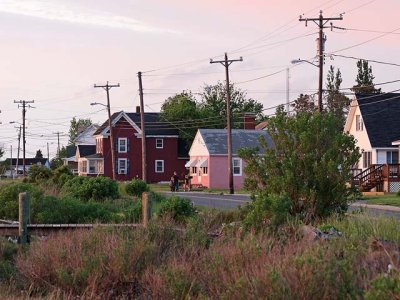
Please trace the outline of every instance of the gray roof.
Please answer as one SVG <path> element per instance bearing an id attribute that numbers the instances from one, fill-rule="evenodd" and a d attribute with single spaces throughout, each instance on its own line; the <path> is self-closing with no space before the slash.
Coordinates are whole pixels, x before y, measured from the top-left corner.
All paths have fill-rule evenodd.
<path id="1" fill-rule="evenodd" d="M 386 93 L 384 94 L 358 94 L 356 95 L 360 110 L 361 110 L 362 117 L 372 148 L 378 148 L 393 147 L 392 142 L 400 139 L 400 93 Z"/>
<path id="2" fill-rule="evenodd" d="M 260 146 L 259 138 L 263 137 L 267 143 L 268 146 L 272 147 L 273 143 L 271 138 L 267 132 L 263 130 L 254 130 L 236 129 L 232 129 L 232 154 L 236 156 L 238 149 L 245 148 L 252 148 Z M 227 154 L 227 129 L 198 129 L 203 139 L 208 150 L 210 155 L 217 154 Z M 260 153 L 263 151 L 259 151 Z"/>

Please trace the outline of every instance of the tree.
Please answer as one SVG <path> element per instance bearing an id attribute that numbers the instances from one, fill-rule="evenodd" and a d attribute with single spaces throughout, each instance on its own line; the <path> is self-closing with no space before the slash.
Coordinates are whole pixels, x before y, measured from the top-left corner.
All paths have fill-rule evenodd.
<path id="1" fill-rule="evenodd" d="M 343 94 L 340 90 L 341 82 L 342 84 L 342 79 L 340 69 L 337 69 L 336 74 L 334 67 L 330 66 L 327 77 L 326 94 L 327 92 L 326 103 L 326 111 L 334 114 L 334 115 L 342 120 L 342 126 L 340 127 L 342 130 L 350 105 L 350 99 Z"/>
<path id="2" fill-rule="evenodd" d="M 205 120 L 205 128 L 226 128 L 226 87 L 224 83 L 219 82 L 215 85 L 209 85 L 205 86 L 201 95 L 200 110 L 202 115 Z M 230 87 L 230 103 L 232 118 L 232 128 L 243 128 L 243 113 L 252 113 L 256 115 L 256 119 L 259 121 L 266 119 L 263 113 L 263 105 L 257 101 L 251 98 L 248 98 L 246 92 L 238 88 L 231 84 Z"/>
<path id="3" fill-rule="evenodd" d="M 70 123 L 69 136 L 69 140 L 68 144 L 72 146 L 75 142 L 75 140 L 79 133 L 83 131 L 85 129 L 92 124 L 92 123 L 91 119 L 79 119 L 77 120 L 74 116 Z"/>
<path id="4" fill-rule="evenodd" d="M 248 224 L 258 226 L 269 222 L 276 223 L 281 223 L 291 216 L 295 216 L 307 223 L 326 217 L 335 212 L 342 213 L 347 210 L 348 199 L 354 191 L 345 184 L 351 179 L 350 170 L 360 157 L 360 152 L 353 137 L 336 129 L 340 120 L 331 113 L 319 114 L 299 112 L 294 116 L 289 116 L 284 112 L 283 107 L 279 107 L 275 117 L 271 118 L 267 126 L 268 131 L 274 144 L 274 148 L 269 148 L 264 141 L 261 146 L 265 153 L 260 155 L 253 149 L 242 149 L 239 154 L 246 162 L 246 174 L 245 187 L 251 191 L 254 199 L 251 210 L 247 219 Z"/>
<path id="5" fill-rule="evenodd" d="M 38 150 L 37 151 L 35 157 L 35 158 L 42 159 L 43 157 L 43 155 L 40 149 Z"/>
<path id="6" fill-rule="evenodd" d="M 317 108 L 312 97 L 313 96 L 311 96 L 307 94 L 300 94 L 298 98 L 291 105 L 296 113 L 302 113 L 307 112 L 311 113 L 315 112 Z"/>
<path id="7" fill-rule="evenodd" d="M 372 71 L 372 67 L 368 65 L 368 61 L 366 60 L 360 60 L 357 62 L 358 74 L 357 72 L 356 82 L 357 84 L 351 89 L 356 93 L 381 93 L 381 89 L 376 89 L 374 84 L 373 81 L 375 77 L 373 76 Z"/>
<path id="8" fill-rule="evenodd" d="M 62 146 L 59 152 L 60 153 L 57 153 L 56 157 L 53 158 L 50 163 L 52 169 L 55 169 L 63 165 L 63 158 L 67 157 L 66 156 L 66 147 L 64 146 Z"/>
<path id="9" fill-rule="evenodd" d="M 0 147 L 0 158 L 4 155 L 4 151 L 2 147 Z"/>
<path id="10" fill-rule="evenodd" d="M 183 91 L 183 92 L 167 99 L 162 105 L 161 110 L 161 118 L 166 124 L 170 125 L 170 123 L 177 122 L 178 126 L 182 129 L 181 134 L 182 138 L 188 141 L 188 144 L 191 144 L 197 129 L 200 125 L 202 121 L 201 120 L 200 112 L 196 100 L 190 91 L 189 92 Z"/>

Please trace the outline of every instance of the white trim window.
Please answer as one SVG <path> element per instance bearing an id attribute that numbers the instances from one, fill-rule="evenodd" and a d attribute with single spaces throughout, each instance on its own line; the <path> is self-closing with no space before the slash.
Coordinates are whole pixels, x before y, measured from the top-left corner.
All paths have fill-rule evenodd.
<path id="1" fill-rule="evenodd" d="M 118 138 L 118 152 L 121 153 L 127 153 L 127 147 L 128 141 L 127 143 L 127 138 Z"/>
<path id="2" fill-rule="evenodd" d="M 127 159 L 125 158 L 119 158 L 118 161 L 118 174 L 127 174 Z"/>
<path id="3" fill-rule="evenodd" d="M 356 131 L 363 131 L 364 125 L 363 126 L 363 121 L 361 115 L 356 115 Z"/>
<path id="4" fill-rule="evenodd" d="M 238 158 L 234 158 L 232 159 L 233 175 L 236 176 L 241 176 L 242 174 L 242 159 Z"/>
<path id="5" fill-rule="evenodd" d="M 156 149 L 163 149 L 163 139 L 159 138 L 157 138 L 156 141 Z"/>
<path id="6" fill-rule="evenodd" d="M 208 167 L 203 167 L 201 168 L 202 172 L 202 175 L 206 175 L 207 177 L 208 173 Z"/>
<path id="7" fill-rule="evenodd" d="M 88 161 L 89 167 L 89 172 L 87 173 L 92 174 L 96 174 L 98 173 L 97 168 L 97 161 L 95 160 L 90 160 Z"/>
<path id="8" fill-rule="evenodd" d="M 164 173 L 164 160 L 155 160 L 155 173 Z"/>
<path id="9" fill-rule="evenodd" d="M 370 151 L 366 151 L 362 153 L 363 159 L 363 168 L 369 168 L 371 166 L 372 162 L 372 152 Z"/>

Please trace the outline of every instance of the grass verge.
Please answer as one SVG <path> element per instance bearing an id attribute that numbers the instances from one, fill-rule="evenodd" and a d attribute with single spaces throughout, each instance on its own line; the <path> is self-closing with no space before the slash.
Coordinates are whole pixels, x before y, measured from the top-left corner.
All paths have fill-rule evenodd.
<path id="1" fill-rule="evenodd" d="M 387 205 L 400 207 L 400 196 L 399 196 L 395 193 L 389 193 L 389 194 L 373 196 L 364 196 L 363 199 L 367 201 L 367 204 L 383 205 Z"/>

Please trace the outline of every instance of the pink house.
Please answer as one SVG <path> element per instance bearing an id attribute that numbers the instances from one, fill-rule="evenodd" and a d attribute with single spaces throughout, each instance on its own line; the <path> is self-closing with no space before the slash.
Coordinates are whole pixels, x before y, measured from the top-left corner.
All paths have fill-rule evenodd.
<path id="1" fill-rule="evenodd" d="M 192 184 L 197 185 L 201 185 L 210 188 L 229 188 L 228 177 L 227 137 L 227 129 L 199 129 L 191 146 L 189 153 L 190 159 L 185 166 L 189 169 L 189 173 L 192 178 Z M 272 140 L 266 131 L 262 130 L 234 129 L 232 132 L 232 160 L 234 184 L 234 188 L 242 188 L 244 183 L 245 175 L 244 169 L 245 165 L 241 158 L 237 156 L 238 149 L 245 148 L 251 148 L 259 146 L 259 138 L 263 137 L 269 146 L 272 146 Z"/>

